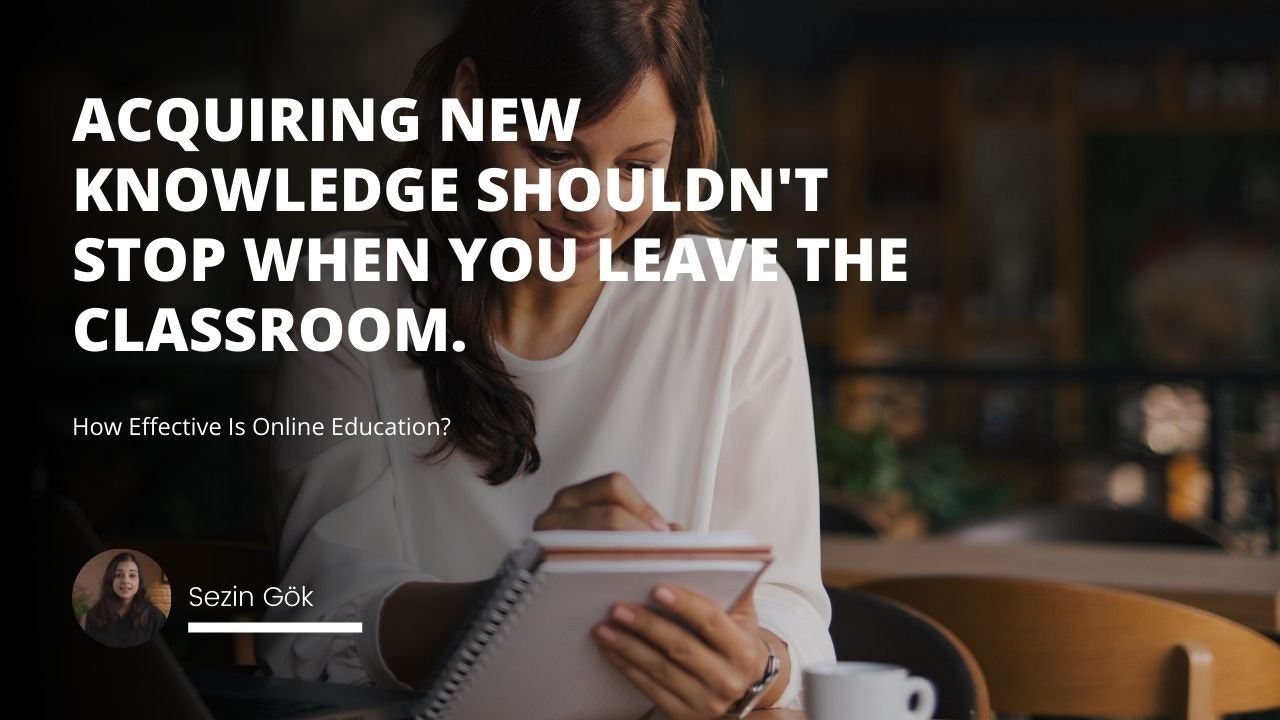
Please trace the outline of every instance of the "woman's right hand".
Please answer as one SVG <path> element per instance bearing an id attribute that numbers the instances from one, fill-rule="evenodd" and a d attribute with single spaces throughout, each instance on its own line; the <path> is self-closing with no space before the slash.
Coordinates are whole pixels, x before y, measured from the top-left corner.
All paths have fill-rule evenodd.
<path id="1" fill-rule="evenodd" d="M 563 488 L 556 493 L 549 507 L 536 517 L 533 527 L 534 531 L 560 529 L 593 530 L 653 530 L 666 532 L 677 527 L 665 521 L 659 512 L 648 503 L 624 474 L 615 472 Z"/>

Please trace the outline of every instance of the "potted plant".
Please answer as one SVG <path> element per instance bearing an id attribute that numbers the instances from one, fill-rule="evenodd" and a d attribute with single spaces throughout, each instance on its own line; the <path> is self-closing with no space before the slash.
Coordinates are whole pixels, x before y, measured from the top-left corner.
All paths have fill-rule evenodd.
<path id="1" fill-rule="evenodd" d="M 862 433 L 832 422 L 819 422 L 817 430 L 818 459 L 823 501 L 849 509 L 867 520 L 883 538 L 921 537 L 925 532 L 953 525 L 971 516 L 996 510 L 1005 503 L 1007 489 L 997 484 L 982 482 L 967 462 L 959 446 L 944 441 L 924 440 L 905 445 L 896 440 L 886 425 L 877 423 Z"/>

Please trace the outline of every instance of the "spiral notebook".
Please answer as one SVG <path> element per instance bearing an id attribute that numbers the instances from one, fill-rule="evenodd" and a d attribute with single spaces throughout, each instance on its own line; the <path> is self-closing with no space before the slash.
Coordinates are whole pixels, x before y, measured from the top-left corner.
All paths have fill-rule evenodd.
<path id="1" fill-rule="evenodd" d="M 701 593 L 727 609 L 770 563 L 770 550 L 747 533 L 538 531 L 508 555 L 434 674 L 418 709 L 418 715 L 429 719 L 488 720 L 507 718 L 574 720 L 638 720 L 653 703 L 603 659 L 590 632 L 616 602 L 625 601 L 650 605 L 650 591 L 659 583 L 676 584 Z"/>

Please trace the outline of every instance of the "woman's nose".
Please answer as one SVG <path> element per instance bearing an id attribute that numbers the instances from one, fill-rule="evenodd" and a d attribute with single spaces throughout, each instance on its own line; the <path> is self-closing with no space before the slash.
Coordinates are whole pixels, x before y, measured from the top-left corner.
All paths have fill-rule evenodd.
<path id="1" fill-rule="evenodd" d="M 584 210 L 572 211 L 562 206 L 562 211 L 565 218 L 572 226 L 564 229 L 582 232 L 584 237 L 606 236 L 615 229 L 617 213 L 604 199 L 602 190 L 600 199 L 591 207 Z M 575 182 L 568 188 L 575 202 L 583 202 L 587 197 L 588 192 L 585 182 Z M 603 189 L 604 183 L 603 173 L 598 173 L 599 180 L 598 187 Z"/>

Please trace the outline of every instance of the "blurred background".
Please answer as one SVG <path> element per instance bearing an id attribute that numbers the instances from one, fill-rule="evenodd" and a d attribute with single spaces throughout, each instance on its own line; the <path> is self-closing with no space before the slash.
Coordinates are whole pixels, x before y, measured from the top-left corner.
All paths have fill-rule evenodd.
<path id="1" fill-rule="evenodd" d="M 1206 528 L 1238 549 L 1264 553 L 1275 548 L 1280 406 L 1280 44 L 1277 17 L 1258 13 L 1265 3 L 1014 3 L 986 2 L 820 3 L 782 14 L 768 3 L 722 2 L 713 13 L 724 77 L 722 121 L 732 164 L 749 166 L 814 165 L 832 169 L 825 214 L 792 210 L 736 220 L 754 235 L 908 237 L 908 283 L 799 283 L 820 425 L 820 456 L 829 502 L 851 506 L 883 535 L 912 536 L 954 528 L 990 514 L 1032 507 L 1091 504 L 1133 507 Z"/>
<path id="2" fill-rule="evenodd" d="M 793 207 L 729 218 L 737 234 L 780 238 L 782 262 L 798 272 L 801 256 L 784 246 L 797 236 L 908 237 L 908 283 L 797 283 L 809 349 L 828 527 L 902 538 L 944 532 L 992 515 L 1025 509 L 1095 504 L 1130 507 L 1199 527 L 1240 553 L 1275 552 L 1280 470 L 1280 19 L 1268 2 L 834 2 L 707 1 L 715 46 L 714 98 L 729 164 L 742 167 L 823 166 L 831 170 L 818 214 Z M 128 307 L 149 318 L 157 306 L 282 306 L 287 286 L 251 283 L 235 251 L 238 236 L 313 235 L 386 222 L 376 216 L 73 213 L 75 167 L 382 167 L 395 149 L 386 145 L 212 144 L 193 157 L 166 143 L 73 145 L 69 140 L 84 97 L 103 96 L 111 108 L 127 97 L 393 97 L 402 94 L 417 57 L 445 34 L 456 3 L 420 0 L 249 2 L 175 5 L 153 1 L 60 8 L 58 17 L 29 17 L 20 25 L 39 39 L 24 65 L 9 141 L 19 225 L 13 244 L 20 405 L 32 420 L 17 430 L 24 487 L 68 495 L 104 537 L 264 541 L 265 442 L 254 438 L 182 440 L 71 438 L 71 418 L 143 415 L 219 418 L 265 414 L 271 397 L 274 359 L 266 354 L 84 354 L 73 347 L 72 322 L 87 306 Z M 232 253 L 211 283 L 74 283 L 72 246 L 81 236 L 222 237 Z"/>

